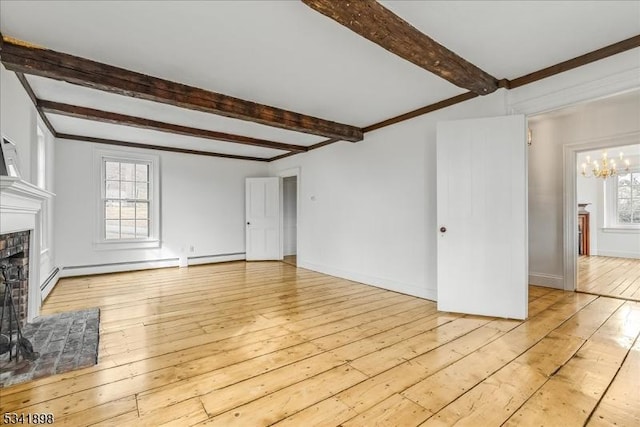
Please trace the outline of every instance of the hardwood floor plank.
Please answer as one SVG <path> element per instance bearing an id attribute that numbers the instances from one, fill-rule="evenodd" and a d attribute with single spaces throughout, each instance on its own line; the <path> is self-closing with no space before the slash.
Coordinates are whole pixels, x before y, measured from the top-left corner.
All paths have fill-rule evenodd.
<path id="1" fill-rule="evenodd" d="M 361 414 L 341 424 L 344 427 L 375 426 L 407 426 L 416 425 L 427 418 L 432 415 L 429 411 L 398 394 L 394 394 Z"/>
<path id="2" fill-rule="evenodd" d="M 101 405 L 93 406 L 85 410 L 73 413 L 63 417 L 56 416 L 54 425 L 73 426 L 96 424 L 130 412 L 137 411 L 136 403 L 136 399 L 134 395 L 130 395 L 121 399 L 113 400 Z"/>
<path id="3" fill-rule="evenodd" d="M 130 389 L 120 391 L 124 394 L 133 387 L 131 382 L 134 378 L 141 388 L 133 388 L 133 393 L 142 393 L 147 390 L 178 382 L 185 376 L 195 375 L 236 363 L 251 353 L 255 357 L 302 343 L 304 340 L 292 334 L 287 334 L 279 337 L 256 340 L 250 343 L 245 343 L 246 338 L 239 340 L 230 339 L 230 349 L 226 350 L 222 344 L 218 343 L 219 348 L 200 347 L 192 347 L 193 352 L 186 354 L 186 362 L 183 354 L 178 355 L 171 353 L 155 358 L 150 358 L 134 363 L 126 363 L 105 371 L 96 371 L 68 382 L 64 388 L 59 387 L 56 383 L 51 383 L 31 391 L 3 397 L 2 405 L 10 408 L 14 405 L 33 404 L 59 398 L 84 391 L 97 392 L 101 395 L 105 395 L 105 389 L 111 389 L 117 393 L 119 387 L 127 385 Z M 158 375 L 165 378 L 165 383 L 154 381 Z M 173 377 L 169 376 L 173 372 L 177 372 Z"/>
<path id="4" fill-rule="evenodd" d="M 174 366 L 178 361 L 183 363 L 181 372 L 187 371 L 189 376 L 195 376 L 204 371 L 209 372 L 216 369 L 222 363 L 232 363 L 238 358 L 252 351 L 257 356 L 298 344 L 303 341 L 299 336 L 279 328 L 267 330 L 263 330 L 250 334 L 236 336 L 207 344 L 205 340 L 198 340 L 202 344 L 182 351 L 178 360 L 171 352 L 157 357 L 149 357 L 153 351 L 150 347 L 139 351 L 139 357 L 132 357 L 136 352 L 127 353 L 124 358 L 120 358 L 119 369 L 113 369 L 109 372 L 101 372 L 99 376 L 103 377 L 107 374 L 114 381 L 150 372 L 149 376 L 158 374 L 158 370 Z M 93 380 L 90 378 L 78 383 L 71 384 L 64 390 L 68 393 L 84 390 L 94 384 Z M 54 383 L 51 387 L 39 389 L 38 397 L 42 399 L 51 398 L 59 396 L 59 390 Z M 6 402 L 17 401 L 23 403 L 36 401 L 36 396 L 30 394 L 28 400 L 21 396 L 17 396 Z M 376 312 L 378 316 L 396 313 L 395 306 L 390 306 Z M 131 359 L 141 359 L 141 362 L 127 363 Z M 184 340 L 178 345 L 187 348 Z M 250 339 L 254 336 L 260 336 L 261 339 Z M 185 363 L 194 358 L 195 362 Z M 272 337 L 266 332 L 271 332 Z M 222 351 L 226 352 L 220 356 Z"/>
<path id="5" fill-rule="evenodd" d="M 640 301 L 640 259 L 619 258 L 598 256 L 580 256 L 578 262 L 578 277 L 577 290 L 592 293 L 600 295 L 623 298 Z"/>
<path id="6" fill-rule="evenodd" d="M 622 301 L 600 298 L 587 306 L 520 356 L 474 387 L 438 412 L 433 418 L 428 420 L 424 425 L 451 425 L 455 424 L 468 425 L 500 425 L 547 381 L 549 377 L 568 361 L 592 334 L 622 305 Z"/>
<path id="7" fill-rule="evenodd" d="M 138 416 L 137 411 L 130 411 L 130 412 L 112 417 L 107 420 L 99 422 L 92 424 L 83 424 L 85 425 L 94 427 L 102 427 L 125 426 L 129 426 L 136 425 L 139 419 Z"/>
<path id="8" fill-rule="evenodd" d="M 581 425 L 586 421 L 616 374 L 623 360 L 640 333 L 640 304 L 627 302 L 614 313 L 582 347 L 575 356 L 569 361 L 517 411 L 507 420 L 506 425 L 539 425 L 543 423 L 558 425 Z"/>
<path id="9" fill-rule="evenodd" d="M 569 425 L 589 422 L 593 425 L 608 423 L 628 424 L 637 422 L 638 356 L 638 303 L 532 286 L 529 293 L 529 320 L 520 321 L 437 312 L 436 303 L 275 262 L 232 263 L 61 279 L 45 303 L 43 314 L 98 306 L 101 311 L 99 358 L 95 366 L 0 389 L 0 412 L 53 412 L 60 425 L 232 425 L 378 425 L 459 424 L 494 425 L 522 422 L 521 416 L 549 426 L 557 423 L 556 414 L 562 408 L 568 414 L 560 420 Z M 636 269 L 625 260 L 626 277 L 615 277 L 616 260 L 599 260 L 581 276 L 621 293 L 635 294 Z"/>
<path id="10" fill-rule="evenodd" d="M 250 426 L 269 425 L 317 402 L 326 399 L 342 390 L 367 378 L 367 376 L 347 365 L 341 365 L 309 378 L 303 382 L 296 383 L 250 402 L 217 415 L 199 425 L 228 426 L 232 424 Z M 203 401 L 205 407 L 210 414 L 211 400 Z"/>
<path id="11" fill-rule="evenodd" d="M 549 309 L 531 319 L 451 365 L 414 385 L 401 393 L 405 397 L 417 403 L 433 413 L 437 413 L 449 403 L 460 396 L 528 350 L 581 309 L 597 298 L 577 293 L 574 298 L 570 298 L 554 305 Z"/>
<path id="12" fill-rule="evenodd" d="M 157 388 L 141 393 L 138 398 L 140 413 L 147 413 L 169 405 L 174 404 L 188 398 L 202 396 L 218 389 L 237 383 L 261 373 L 266 373 L 295 363 L 321 353 L 317 347 L 309 343 L 304 343 L 274 352 L 255 358 L 247 360 L 213 371 L 208 370 L 203 374 L 186 379 L 176 383 Z"/>
<path id="13" fill-rule="evenodd" d="M 640 425 L 640 338 L 636 338 L 636 342 L 628 354 L 621 368 L 616 375 L 612 383 L 592 415 L 587 425 L 595 427 L 615 425 L 618 426 L 636 426 Z"/>
<path id="14" fill-rule="evenodd" d="M 428 331 L 417 334 L 413 331 L 408 331 L 408 337 L 396 331 L 390 331 L 389 336 L 383 336 L 380 340 L 354 343 L 331 351 L 365 374 L 373 376 L 390 368 L 444 344 L 483 326 L 489 322 L 491 318 L 467 318 L 463 317 L 441 325 L 434 323 L 426 325 Z"/>
<path id="15" fill-rule="evenodd" d="M 363 413 L 392 395 L 400 392 L 460 359 L 485 345 L 490 340 L 500 335 L 494 328 L 485 325 L 439 347 L 433 349 L 415 358 L 401 363 L 388 370 L 376 375 L 365 381 L 335 396 L 359 413 Z"/>
<path id="16" fill-rule="evenodd" d="M 204 409 L 201 402 L 198 398 L 191 398 L 172 405 L 163 407 L 158 410 L 146 414 L 142 414 L 135 420 L 135 425 L 150 426 L 175 426 L 177 427 L 194 425 L 208 419 L 208 415 Z"/>
<path id="17" fill-rule="evenodd" d="M 306 380 L 324 372 L 338 367 L 345 364 L 342 360 L 331 353 L 325 352 L 272 371 L 252 377 L 224 388 L 207 393 L 201 397 L 205 409 L 210 416 L 214 416 L 250 402 L 302 381 Z"/>
<path id="18" fill-rule="evenodd" d="M 309 426 L 336 426 L 340 425 L 342 420 L 353 418 L 359 414 L 334 396 L 309 407 L 277 422 L 273 425 L 281 427 L 290 426 L 290 427 Z"/>

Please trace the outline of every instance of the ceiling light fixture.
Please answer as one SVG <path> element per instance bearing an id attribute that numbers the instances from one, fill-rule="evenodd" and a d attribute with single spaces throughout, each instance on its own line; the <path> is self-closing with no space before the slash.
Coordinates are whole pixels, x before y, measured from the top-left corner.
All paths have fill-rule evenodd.
<path id="1" fill-rule="evenodd" d="M 601 161 L 595 160 L 592 163 L 590 156 L 586 156 L 586 162 L 581 165 L 582 170 L 581 174 L 586 177 L 593 177 L 605 179 L 618 174 L 618 167 L 615 159 L 609 159 L 606 150 L 602 155 Z M 629 160 L 624 158 L 624 154 L 620 151 L 619 158 L 620 164 L 624 164 L 624 171 L 628 173 L 630 164 Z M 591 170 L 587 171 L 587 166 L 591 166 Z"/>

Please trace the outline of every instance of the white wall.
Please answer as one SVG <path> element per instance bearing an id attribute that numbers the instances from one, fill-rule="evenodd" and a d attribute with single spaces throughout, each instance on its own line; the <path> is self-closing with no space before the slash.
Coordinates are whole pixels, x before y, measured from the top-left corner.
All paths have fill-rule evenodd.
<path id="1" fill-rule="evenodd" d="M 297 177 L 285 177 L 283 181 L 283 251 L 284 255 L 296 255 L 297 233 Z"/>
<path id="2" fill-rule="evenodd" d="M 210 261 L 234 259 L 244 259 L 245 243 L 244 178 L 254 176 L 266 176 L 268 167 L 265 163 L 216 158 L 193 155 L 143 150 L 160 156 L 161 206 L 161 247 L 152 249 L 112 250 L 102 250 L 94 247 L 95 234 L 94 227 L 97 216 L 94 185 L 93 154 L 95 149 L 127 150 L 123 148 L 75 141 L 57 140 L 55 178 L 57 185 L 56 222 L 55 227 L 58 261 L 66 275 L 148 268 L 155 266 L 177 265 L 180 258 L 189 258 L 189 264 Z"/>
<path id="3" fill-rule="evenodd" d="M 94 210 L 92 164 L 92 144 L 56 140 L 55 175 L 56 193 L 54 239 L 58 265 L 71 267 L 168 259 L 244 252 L 244 177 L 273 174 L 294 167 L 301 167 L 298 243 L 298 261 L 300 266 L 423 297 L 435 298 L 436 259 L 435 128 L 437 121 L 501 115 L 524 103 L 534 110 L 537 98 L 553 96 L 556 103 L 563 103 L 564 91 L 578 85 L 610 79 L 625 71 L 638 72 L 637 49 L 509 92 L 499 92 L 366 134 L 365 140 L 355 144 L 343 142 L 268 164 L 209 158 L 169 153 L 161 153 L 162 207 L 162 249 L 99 252 L 93 248 Z M 532 123 L 535 144 L 530 152 L 530 238 L 531 270 L 554 279 L 562 279 L 562 144 L 611 133 L 638 130 L 638 111 L 606 111 L 574 123 L 572 129 L 558 123 Z M 14 75 L 2 71 L 2 130 L 15 142 L 21 144 L 20 152 L 24 176 L 31 176 L 30 162 L 35 132 L 35 114 Z M 585 97 L 607 90 L 610 86 L 600 85 L 591 91 L 585 91 Z M 541 100 L 539 104 L 542 109 L 549 101 Z M 194 253 L 187 252 L 194 245 Z"/>
<path id="4" fill-rule="evenodd" d="M 45 168 L 46 172 L 45 189 L 51 192 L 55 192 L 53 167 L 54 168 L 55 149 L 53 136 L 40 121 L 37 112 L 25 90 L 13 72 L 8 71 L 0 65 L 0 134 L 15 144 L 19 159 L 19 169 L 22 179 L 33 184 L 37 184 L 36 176 L 37 172 L 37 124 L 40 123 L 45 137 Z M 48 234 L 46 240 L 48 247 L 40 255 L 40 285 L 50 277 L 56 267 L 53 231 L 55 196 L 44 210 L 44 217 L 42 221 L 45 227 L 44 232 Z M 55 277 L 51 285 L 55 285 Z"/>
<path id="5" fill-rule="evenodd" d="M 436 136 L 436 122 L 443 120 L 500 115 L 505 113 L 504 92 L 500 91 L 492 95 L 471 101 L 367 134 L 363 141 L 356 143 L 340 142 L 321 149 L 283 159 L 270 164 L 271 175 L 275 175 L 284 170 L 300 166 L 299 193 L 298 266 L 410 294 L 434 299 L 436 291 Z"/>
<path id="6" fill-rule="evenodd" d="M 35 184 L 32 174 L 32 152 L 35 157 L 36 131 L 36 110 L 23 87 L 13 72 L 8 71 L 0 65 L 0 128 L 2 136 L 15 143 L 20 163 L 19 168 L 22 179 Z"/>
<path id="7" fill-rule="evenodd" d="M 640 259 L 640 232 L 636 231 L 616 230 L 598 228 L 598 241 L 599 243 L 597 255 L 615 257 Z"/>
<path id="8" fill-rule="evenodd" d="M 639 68 L 637 49 L 596 63 L 552 77 L 507 93 L 502 91 L 366 134 L 365 140 L 355 144 L 340 142 L 321 149 L 279 160 L 270 164 L 271 175 L 293 167 L 301 167 L 298 243 L 298 266 L 405 293 L 436 299 L 436 219 L 435 128 L 437 121 L 502 115 L 508 112 L 538 112 L 555 105 L 602 95 L 617 87 L 628 85 L 628 75 L 637 78 Z M 533 178 L 530 201 L 530 269 L 551 276 L 552 285 L 562 282 L 562 145 L 537 146 L 530 153 Z M 600 132 L 599 125 L 610 119 L 613 127 L 622 119 L 612 112 L 586 125 L 570 138 L 578 138 Z M 538 142 L 538 134 L 558 132 L 556 127 L 547 125 L 535 130 L 534 137 Z M 577 92 L 573 88 L 583 85 Z"/>

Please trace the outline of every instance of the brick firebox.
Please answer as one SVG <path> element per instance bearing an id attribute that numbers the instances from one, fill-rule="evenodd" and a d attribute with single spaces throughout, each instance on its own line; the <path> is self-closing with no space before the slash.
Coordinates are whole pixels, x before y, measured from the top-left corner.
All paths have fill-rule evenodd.
<path id="1" fill-rule="evenodd" d="M 29 265 L 29 245 L 30 231 L 23 231 L 19 232 L 4 234 L 0 235 L 0 266 L 6 266 L 5 273 L 8 280 L 11 280 L 13 293 L 13 299 L 16 310 L 17 316 L 22 327 L 26 324 L 28 307 Z M 2 306 L 5 296 L 5 284 L 0 274 L 0 313 L 2 313 Z M 2 330 L 7 330 L 9 314 L 4 312 Z"/>

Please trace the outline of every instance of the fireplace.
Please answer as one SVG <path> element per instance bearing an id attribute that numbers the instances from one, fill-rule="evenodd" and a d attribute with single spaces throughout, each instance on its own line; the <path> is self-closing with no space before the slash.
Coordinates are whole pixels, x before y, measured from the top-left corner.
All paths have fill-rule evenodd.
<path id="1" fill-rule="evenodd" d="M 16 177 L 0 176 L 0 265 L 7 265 L 8 278 L 13 279 L 13 297 L 19 319 L 22 324 L 29 322 L 39 315 L 42 298 L 40 286 L 40 239 L 42 204 L 54 195 Z M 0 293 L 4 292 L 4 283 L 0 287 Z"/>
<path id="2" fill-rule="evenodd" d="M 0 235 L 0 263 L 4 276 L 0 274 L 0 282 L 3 282 L 4 277 L 11 282 L 13 303 L 16 310 L 15 314 L 22 327 L 26 324 L 28 310 L 29 266 L 29 257 L 30 231 L 23 231 L 21 232 L 4 234 Z M 2 326 L 2 330 L 7 330 L 9 318 L 13 313 L 2 313 L 3 308 L 0 306 L 0 318 L 3 322 Z M 6 288 L 4 283 L 0 283 L 0 301 L 5 301 L 5 292 Z"/>

